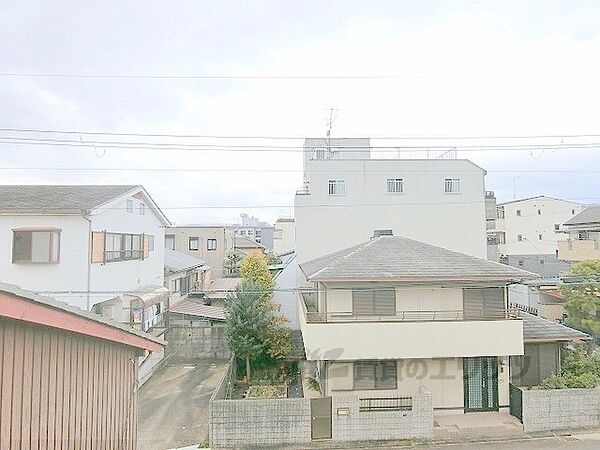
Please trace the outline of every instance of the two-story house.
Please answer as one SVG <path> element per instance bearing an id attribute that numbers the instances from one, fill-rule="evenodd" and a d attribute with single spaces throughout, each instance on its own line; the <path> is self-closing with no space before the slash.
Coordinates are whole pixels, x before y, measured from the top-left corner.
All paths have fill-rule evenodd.
<path id="1" fill-rule="evenodd" d="M 235 252 L 235 234 L 232 225 L 185 225 L 183 226 L 174 226 L 170 227 L 166 230 L 165 241 L 165 247 L 174 250 L 185 253 L 189 255 L 200 259 L 204 261 L 212 268 L 211 273 L 213 279 L 222 278 L 225 274 L 226 260 Z"/>
<path id="2" fill-rule="evenodd" d="M 168 300 L 168 291 L 163 287 L 164 243 L 164 227 L 170 223 L 144 188 L 137 185 L 0 185 L 0 280 L 40 293 L 47 294 L 59 300 L 86 310 L 94 310 L 144 329 L 154 322 Z M 123 311 L 115 311 L 113 307 L 121 305 Z"/>
<path id="3" fill-rule="evenodd" d="M 424 388 L 431 392 L 435 414 L 477 411 L 496 411 L 509 406 L 509 357 L 524 354 L 523 322 L 508 309 L 507 285 L 538 276 L 516 268 L 398 236 L 382 236 L 302 263 L 300 267 L 310 287 L 299 295 L 301 328 L 308 360 L 317 361 L 322 395 L 332 397 L 351 394 L 365 399 L 382 398 L 397 401 L 411 398 Z"/>
<path id="4" fill-rule="evenodd" d="M 570 265 L 560 260 L 558 253 L 560 242 L 566 239 L 565 235 L 560 232 L 562 224 L 566 222 L 584 209 L 585 205 L 575 202 L 540 195 L 501 203 L 497 205 L 496 236 L 498 247 L 498 252 L 502 261 L 510 265 L 538 273 L 546 277 L 554 277 L 569 270 Z"/>
<path id="5" fill-rule="evenodd" d="M 566 235 L 567 239 L 563 240 L 558 243 L 558 257 L 562 260 L 572 262 L 579 262 L 591 259 L 600 259 L 600 205 L 594 205 L 588 207 L 578 214 L 566 221 L 561 229 Z"/>
<path id="6" fill-rule="evenodd" d="M 399 158 L 391 159 L 397 155 L 371 153 L 368 139 L 332 139 L 330 146 L 327 139 L 306 139 L 304 155 L 304 185 L 295 195 L 296 249 L 299 263 L 357 244 L 370 238 L 375 230 L 391 230 L 392 233 L 482 258 L 487 257 L 484 169 L 467 160 L 455 159 L 456 153 L 448 152 L 432 155 L 430 159 L 401 159 L 411 153 L 398 153 Z M 418 153 L 417 157 L 427 157 Z"/>

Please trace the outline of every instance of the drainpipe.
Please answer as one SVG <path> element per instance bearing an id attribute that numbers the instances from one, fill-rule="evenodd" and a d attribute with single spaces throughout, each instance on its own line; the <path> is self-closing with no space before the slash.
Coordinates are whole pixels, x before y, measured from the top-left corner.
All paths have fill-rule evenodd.
<path id="1" fill-rule="evenodd" d="M 86 211 L 83 216 L 86 221 L 88 221 L 88 247 L 87 270 L 87 282 L 86 305 L 86 310 L 89 311 L 91 310 L 90 300 L 91 280 L 91 274 L 92 240 L 92 236 L 91 238 L 92 229 L 91 225 L 92 223 L 91 219 L 87 215 Z"/>

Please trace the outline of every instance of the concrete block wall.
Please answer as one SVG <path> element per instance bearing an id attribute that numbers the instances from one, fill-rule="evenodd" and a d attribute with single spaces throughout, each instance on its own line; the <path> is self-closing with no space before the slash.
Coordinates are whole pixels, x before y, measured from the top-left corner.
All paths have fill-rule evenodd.
<path id="1" fill-rule="evenodd" d="M 600 389 L 595 389 L 558 389 L 554 390 L 522 389 L 522 420 L 525 432 L 546 431 L 552 430 L 600 427 Z"/>
<path id="2" fill-rule="evenodd" d="M 165 338 L 168 342 L 166 349 L 166 356 L 172 359 L 228 359 L 231 355 L 228 346 L 225 340 L 225 328 L 221 326 L 215 326 L 211 327 L 170 327 L 165 333 Z"/>
<path id="3" fill-rule="evenodd" d="M 414 438 L 432 438 L 434 425 L 432 393 L 425 392 L 413 396 L 412 411 L 359 412 L 359 402 L 360 396 L 351 395 L 337 396 L 332 396 L 332 440 L 337 441 L 390 440 Z M 349 408 L 349 415 L 338 415 L 338 408 Z"/>
<path id="4" fill-rule="evenodd" d="M 283 444 L 304 444 L 311 441 L 311 432 L 310 399 L 299 398 L 297 399 L 255 399 L 233 400 L 211 400 L 209 415 L 209 438 L 211 447 L 272 446 Z"/>

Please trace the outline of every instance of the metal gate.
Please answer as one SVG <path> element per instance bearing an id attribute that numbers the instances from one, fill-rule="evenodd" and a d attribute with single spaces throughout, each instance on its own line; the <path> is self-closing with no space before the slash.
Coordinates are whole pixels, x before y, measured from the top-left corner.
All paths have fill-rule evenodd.
<path id="1" fill-rule="evenodd" d="M 311 416 L 311 439 L 330 439 L 332 436 L 332 401 L 331 397 L 326 397 L 322 398 L 314 398 L 310 400 Z"/>
<path id="2" fill-rule="evenodd" d="M 522 423 L 522 391 L 516 386 L 512 384 L 509 384 L 509 391 L 510 411 L 511 415 L 516 416 Z"/>

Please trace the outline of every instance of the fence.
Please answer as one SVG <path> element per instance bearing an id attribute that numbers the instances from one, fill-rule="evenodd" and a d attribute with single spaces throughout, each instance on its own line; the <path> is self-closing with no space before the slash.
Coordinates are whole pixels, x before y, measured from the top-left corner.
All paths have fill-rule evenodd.
<path id="1" fill-rule="evenodd" d="M 525 432 L 532 432 L 596 427 L 600 427 L 600 389 L 555 389 L 549 390 L 533 389 L 511 386 L 511 414 L 521 419 Z M 513 408 L 513 398 L 516 400 Z M 519 410 L 519 396 L 521 409 Z"/>

